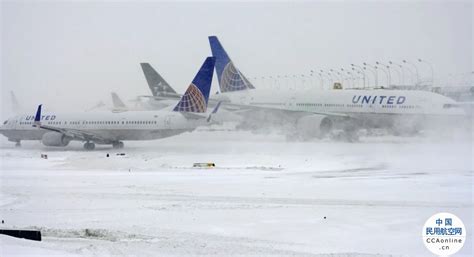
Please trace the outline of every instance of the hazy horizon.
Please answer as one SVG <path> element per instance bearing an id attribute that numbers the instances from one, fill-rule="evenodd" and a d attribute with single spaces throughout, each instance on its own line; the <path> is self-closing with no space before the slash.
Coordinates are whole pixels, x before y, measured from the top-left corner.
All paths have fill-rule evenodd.
<path id="1" fill-rule="evenodd" d="M 179 92 L 183 92 L 189 84 L 205 57 L 211 55 L 207 36 L 217 35 L 231 57 L 246 77 L 303 74 L 309 74 L 309 70 L 349 67 L 351 63 L 410 60 L 425 59 L 434 67 L 436 77 L 472 72 L 472 3 L 468 1 L 454 2 L 358 2 L 245 2 L 180 2 L 176 3 L 160 2 L 17 2 L 3 1 L 1 5 L 2 27 L 1 53 L 2 113 L 3 118 L 10 113 L 10 91 L 14 92 L 24 108 L 32 111 L 39 102 L 45 104 L 46 109 L 83 111 L 100 101 L 110 103 L 110 91 L 116 92 L 126 101 L 138 95 L 150 94 L 139 63 L 148 62 Z M 430 73 L 428 64 L 419 64 L 420 72 L 426 77 Z M 217 91 L 217 83 L 214 79 L 212 92 Z"/>

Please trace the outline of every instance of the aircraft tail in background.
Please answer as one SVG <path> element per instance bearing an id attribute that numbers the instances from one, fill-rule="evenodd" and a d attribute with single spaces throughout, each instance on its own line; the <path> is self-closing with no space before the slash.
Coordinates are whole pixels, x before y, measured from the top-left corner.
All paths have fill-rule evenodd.
<path id="1" fill-rule="evenodd" d="M 216 64 L 215 64 L 217 76 L 219 81 L 219 85 L 221 93 L 251 89 L 255 88 L 250 82 L 235 66 L 216 36 L 209 36 L 209 41 L 211 49 L 213 55 L 216 59 Z"/>
<path id="2" fill-rule="evenodd" d="M 13 91 L 10 91 L 11 98 L 12 110 L 13 112 L 17 113 L 21 112 L 21 107 Z"/>
<path id="3" fill-rule="evenodd" d="M 174 95 L 178 94 L 176 92 L 152 66 L 148 63 L 140 63 L 142 69 L 153 96 L 159 96 L 165 94 L 170 94 Z"/>
<path id="4" fill-rule="evenodd" d="M 113 105 L 114 109 L 126 109 L 127 107 L 117 94 L 114 92 L 111 93 Z"/>
<path id="5" fill-rule="evenodd" d="M 178 103 L 172 111 L 182 112 L 205 113 L 207 109 L 207 107 L 212 80 L 215 63 L 215 57 L 207 57 L 200 69 L 194 78 L 192 82 Z"/>

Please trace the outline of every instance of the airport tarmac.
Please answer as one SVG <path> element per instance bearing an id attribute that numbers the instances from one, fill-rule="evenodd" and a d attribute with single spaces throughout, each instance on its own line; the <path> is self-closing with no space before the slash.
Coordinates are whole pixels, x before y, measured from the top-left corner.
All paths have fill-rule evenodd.
<path id="1" fill-rule="evenodd" d="M 84 151 L 80 143 L 73 143 L 65 149 L 47 148 L 36 142 L 24 142 L 22 148 L 15 148 L 12 143 L 2 139 L 0 154 L 0 218 L 6 222 L 0 227 L 41 229 L 44 241 L 36 242 L 0 236 L 0 256 L 31 255 L 106 256 L 112 255 L 164 256 L 434 256 L 425 247 L 422 240 L 422 227 L 430 216 L 439 212 L 451 212 L 462 219 L 467 229 L 468 241 L 456 256 L 473 256 L 473 157 L 472 140 L 436 140 L 420 137 L 394 137 L 388 136 L 362 137 L 358 143 L 335 142 L 327 140 L 304 142 L 288 142 L 285 137 L 277 134 L 256 135 L 248 132 L 226 131 L 201 130 L 150 142 L 125 142 L 125 148 L 117 151 L 108 146 L 98 146 L 96 151 Z M 194 162 L 215 162 L 216 168 L 192 168 Z M 42 159 L 40 154 L 46 154 L 49 159 Z"/>

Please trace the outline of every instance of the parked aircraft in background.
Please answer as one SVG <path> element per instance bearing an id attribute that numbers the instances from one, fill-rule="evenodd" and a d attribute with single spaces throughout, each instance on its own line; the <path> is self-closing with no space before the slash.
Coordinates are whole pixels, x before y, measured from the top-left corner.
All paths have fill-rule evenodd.
<path id="1" fill-rule="evenodd" d="M 10 91 L 11 101 L 11 107 L 13 111 L 13 112 L 18 113 L 22 110 L 22 108 L 17 99 L 13 91 Z"/>
<path id="2" fill-rule="evenodd" d="M 140 63 L 143 72 L 148 84 L 153 96 L 163 96 L 179 98 L 181 97 L 166 81 L 149 63 Z"/>
<path id="3" fill-rule="evenodd" d="M 193 130 L 197 127 L 208 123 L 212 114 L 207 114 L 207 106 L 214 68 L 215 58 L 208 57 L 184 94 L 176 105 L 159 111 L 100 112 L 72 113 L 42 113 L 41 104 L 37 110 L 36 115 L 22 115 L 13 117 L 5 121 L 0 128 L 0 133 L 7 137 L 9 141 L 17 142 L 18 146 L 22 140 L 41 140 L 44 145 L 62 147 L 67 146 L 71 140 L 83 141 L 85 149 L 90 150 L 94 149 L 96 144 L 110 144 L 115 148 L 122 148 L 125 140 L 152 140 L 171 136 Z M 212 113 L 216 112 L 219 107 L 218 104 Z"/>
<path id="4" fill-rule="evenodd" d="M 111 94 L 113 106 L 113 111 L 125 111 L 129 110 L 127 106 L 125 104 L 115 92 L 112 92 Z"/>
<path id="5" fill-rule="evenodd" d="M 136 98 L 133 105 L 126 105 L 120 98 L 116 92 L 111 92 L 113 107 L 112 111 L 117 112 L 126 111 L 149 110 L 159 110 L 174 104 L 176 100 L 180 99 L 182 95 L 177 93 L 152 66 L 148 63 L 140 63 L 143 72 L 148 85 L 152 94 L 150 95 L 141 95 Z"/>
<path id="6" fill-rule="evenodd" d="M 463 109 L 453 100 L 442 95 L 424 91 L 404 90 L 297 90 L 290 91 L 284 90 L 258 90 L 251 83 L 234 64 L 222 46 L 217 37 L 210 35 L 209 40 L 212 53 L 216 60 L 215 66 L 221 93 L 214 98 L 226 105 L 236 106 L 253 111 L 245 113 L 245 119 L 259 127 L 266 120 L 270 122 L 278 122 L 284 125 L 290 124 L 294 125 L 294 130 L 301 138 L 322 137 L 335 128 L 340 128 L 350 134 L 362 127 L 387 127 L 400 132 L 409 131 L 414 132 L 439 119 L 456 119 L 465 115 Z"/>

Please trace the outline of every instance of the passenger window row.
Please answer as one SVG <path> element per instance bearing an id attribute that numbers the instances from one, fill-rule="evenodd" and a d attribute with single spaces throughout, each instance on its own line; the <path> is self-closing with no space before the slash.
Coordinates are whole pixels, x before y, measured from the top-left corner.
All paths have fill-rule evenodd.
<path id="1" fill-rule="evenodd" d="M 148 125 L 157 124 L 157 121 L 82 121 L 83 126 L 84 125 L 106 125 L 133 124 L 137 124 Z M 48 121 L 47 124 L 50 125 L 62 125 L 62 122 L 58 121 Z M 78 125 L 82 123 L 78 121 L 77 121 L 71 121 L 68 123 L 71 125 Z M 33 122 L 20 122 L 21 125 L 33 124 Z M 67 122 L 64 122 L 64 126 L 68 124 Z"/>

